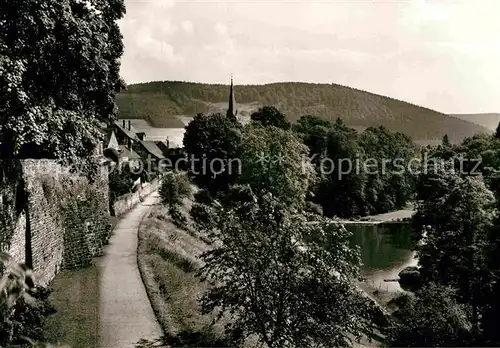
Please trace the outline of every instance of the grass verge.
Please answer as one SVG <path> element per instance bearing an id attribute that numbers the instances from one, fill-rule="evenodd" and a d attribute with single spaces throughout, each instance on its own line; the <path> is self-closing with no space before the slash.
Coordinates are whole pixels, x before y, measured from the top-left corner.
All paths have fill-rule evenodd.
<path id="1" fill-rule="evenodd" d="M 195 275 L 201 265 L 200 256 L 209 246 L 200 239 L 194 236 L 192 232 L 187 232 L 176 227 L 169 218 L 166 208 L 161 205 L 156 205 L 144 219 L 139 229 L 138 264 L 149 297 L 154 311 L 165 334 L 165 343 L 171 346 L 188 346 L 220 347 L 225 345 L 222 339 L 223 323 L 212 326 L 213 316 L 202 314 L 198 300 L 205 291 L 206 285 Z"/>

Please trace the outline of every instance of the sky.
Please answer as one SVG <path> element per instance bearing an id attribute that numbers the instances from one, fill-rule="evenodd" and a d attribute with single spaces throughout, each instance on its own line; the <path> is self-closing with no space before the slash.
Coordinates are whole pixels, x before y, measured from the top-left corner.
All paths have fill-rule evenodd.
<path id="1" fill-rule="evenodd" d="M 500 112 L 500 0 L 407 0 L 329 0 L 286 1 L 282 0 L 217 0 L 126 0 L 127 14 L 120 23 L 125 45 L 121 74 L 127 83 L 170 80 L 228 84 L 233 73 L 235 85 L 293 81 L 340 84 L 399 99 L 447 113 L 467 113 Z"/>

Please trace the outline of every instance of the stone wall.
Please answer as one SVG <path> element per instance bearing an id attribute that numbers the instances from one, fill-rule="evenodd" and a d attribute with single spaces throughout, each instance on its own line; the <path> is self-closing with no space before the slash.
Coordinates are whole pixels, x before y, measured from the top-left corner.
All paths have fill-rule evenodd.
<path id="1" fill-rule="evenodd" d="M 147 196 L 159 188 L 159 179 L 155 179 L 150 183 L 141 184 L 143 185 L 138 191 L 124 195 L 118 198 L 113 205 L 113 209 L 116 216 L 120 216 L 124 214 L 130 210 Z"/>
<path id="2" fill-rule="evenodd" d="M 103 245 L 107 243 L 110 233 L 109 214 L 108 177 L 106 168 L 100 167 L 92 182 L 84 175 L 74 173 L 53 161 L 37 160 L 24 160 L 22 164 L 22 184 L 23 194 L 17 194 L 17 201 L 24 200 L 23 204 L 11 204 L 2 208 L 11 209 L 15 206 L 21 207 L 21 211 L 17 211 L 14 226 L 0 226 L 0 233 L 9 236 L 7 246 L 2 246 L 19 262 L 25 262 L 32 266 L 39 283 L 47 285 L 61 269 L 81 267 L 90 264 L 92 257 L 103 255 Z"/>

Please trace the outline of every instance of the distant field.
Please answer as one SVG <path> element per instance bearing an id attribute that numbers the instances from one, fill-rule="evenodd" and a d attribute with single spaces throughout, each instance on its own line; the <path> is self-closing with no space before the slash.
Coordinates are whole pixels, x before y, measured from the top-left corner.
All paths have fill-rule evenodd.
<path id="1" fill-rule="evenodd" d="M 265 85 L 255 85 L 235 86 L 236 106 L 243 120 L 247 120 L 253 111 L 264 105 L 273 105 L 280 109 L 292 123 L 305 114 L 315 115 L 331 121 L 341 117 L 349 126 L 360 128 L 383 125 L 394 131 L 402 132 L 419 141 L 440 141 L 446 133 L 453 143 L 478 133 L 491 132 L 488 128 L 432 110 L 394 99 L 334 84 L 284 83 L 274 83 Z M 185 119 L 200 113 L 226 112 L 229 86 L 170 81 L 138 84 L 129 86 L 128 90 L 118 95 L 117 100 L 121 119 L 147 119 L 153 126 L 161 128 L 183 128 Z"/>
<path id="2" fill-rule="evenodd" d="M 486 128 L 492 131 L 495 131 L 500 121 L 500 113 L 483 113 L 481 114 L 456 114 L 451 116 L 453 116 L 469 122 L 477 124 Z"/>

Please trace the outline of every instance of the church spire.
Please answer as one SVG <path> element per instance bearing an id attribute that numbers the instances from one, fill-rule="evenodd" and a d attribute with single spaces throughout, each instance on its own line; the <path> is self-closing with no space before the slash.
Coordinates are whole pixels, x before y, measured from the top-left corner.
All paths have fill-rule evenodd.
<path id="1" fill-rule="evenodd" d="M 236 119 L 237 111 L 236 109 L 235 111 L 235 103 L 233 81 L 233 76 L 231 73 L 231 82 L 229 96 L 229 103 L 227 113 L 227 117 L 229 117 L 235 119 Z"/>

